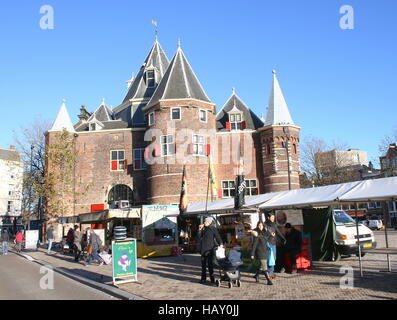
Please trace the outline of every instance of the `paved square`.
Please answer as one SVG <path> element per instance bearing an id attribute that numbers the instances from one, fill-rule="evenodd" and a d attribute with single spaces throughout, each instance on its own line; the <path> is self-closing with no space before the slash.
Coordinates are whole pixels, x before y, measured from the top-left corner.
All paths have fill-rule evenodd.
<path id="1" fill-rule="evenodd" d="M 206 285 L 199 284 L 201 268 L 199 254 L 187 254 L 180 257 L 171 257 L 144 259 L 138 259 L 138 283 L 121 284 L 121 289 L 147 299 L 172 300 L 202 300 L 268 300 L 273 299 L 346 300 L 353 299 L 357 300 L 380 299 L 397 299 L 397 274 L 379 272 L 379 270 L 387 268 L 386 255 L 367 254 L 363 259 L 364 279 L 360 279 L 358 258 L 354 256 L 342 259 L 337 262 L 315 262 L 312 269 L 302 273 L 294 274 L 278 274 L 273 286 L 268 286 L 264 279 L 257 285 L 251 274 L 242 273 L 242 287 L 229 289 L 226 285 L 220 288 L 210 284 Z M 85 266 L 81 263 L 74 263 L 72 257 L 60 254 L 48 255 L 41 250 L 37 252 L 32 252 L 28 254 L 37 259 L 46 261 L 55 266 L 63 268 L 96 281 L 112 284 L 112 266 Z M 341 289 L 340 284 L 341 277 L 345 274 L 340 273 L 341 267 L 352 267 L 354 271 L 354 289 Z M 391 247 L 397 247 L 397 231 L 390 231 L 389 242 Z M 376 241 L 378 241 L 378 247 L 384 247 L 384 232 L 375 232 Z M 397 256 L 390 256 L 392 269 L 397 272 Z"/>

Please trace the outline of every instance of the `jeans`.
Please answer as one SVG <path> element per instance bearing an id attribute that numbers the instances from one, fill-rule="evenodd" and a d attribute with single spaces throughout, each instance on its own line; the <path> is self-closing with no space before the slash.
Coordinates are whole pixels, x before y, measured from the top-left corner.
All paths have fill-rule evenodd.
<path id="1" fill-rule="evenodd" d="M 204 252 L 201 256 L 201 261 L 202 269 L 201 280 L 206 280 L 206 274 L 207 264 L 208 266 L 209 275 L 211 279 L 214 278 L 213 272 L 214 273 L 213 267 L 214 251 L 212 250 L 211 250 Z"/>
<path id="2" fill-rule="evenodd" d="M 99 264 L 100 263 L 102 262 L 102 261 L 98 254 L 98 248 L 93 248 L 92 251 L 92 255 L 91 253 L 88 257 L 88 264 L 91 264 L 93 260 L 97 260 Z"/>
<path id="3" fill-rule="evenodd" d="M 75 261 L 78 262 L 80 258 L 81 252 L 81 248 L 79 244 L 74 244 L 73 249 L 74 249 L 74 253 Z"/>
<path id="4" fill-rule="evenodd" d="M 3 241 L 2 244 L 2 251 L 3 255 L 6 254 L 8 254 L 8 241 Z"/>
<path id="5" fill-rule="evenodd" d="M 283 269 L 284 265 L 284 247 L 278 246 L 276 248 L 276 260 L 275 271 L 278 272 L 279 272 Z"/>
<path id="6" fill-rule="evenodd" d="M 48 251 L 46 252 L 50 253 L 51 251 L 52 245 L 54 240 L 52 239 L 48 239 Z"/>

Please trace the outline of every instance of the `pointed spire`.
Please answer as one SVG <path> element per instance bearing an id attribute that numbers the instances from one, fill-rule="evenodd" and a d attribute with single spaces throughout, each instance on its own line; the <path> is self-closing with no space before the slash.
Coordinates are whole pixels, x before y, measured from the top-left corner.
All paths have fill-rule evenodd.
<path id="1" fill-rule="evenodd" d="M 163 99 L 194 99 L 207 102 L 211 102 L 200 83 L 198 79 L 186 58 L 178 42 L 178 49 L 168 68 L 147 106 L 149 107 L 154 105 Z"/>
<path id="2" fill-rule="evenodd" d="M 150 98 L 154 92 L 155 88 L 156 87 L 150 88 L 147 86 L 147 82 L 145 78 L 146 68 L 150 67 L 154 67 L 156 71 L 156 82 L 159 83 L 166 71 L 169 65 L 169 61 L 166 55 L 156 37 L 155 41 L 149 53 L 145 59 L 135 79 L 131 79 L 131 83 L 128 90 L 127 94 L 122 102 L 125 102 L 131 99 L 139 99 Z"/>
<path id="3" fill-rule="evenodd" d="M 264 126 L 277 125 L 289 124 L 294 125 L 294 123 L 291 116 L 286 102 L 278 81 L 276 74 L 276 70 L 272 70 L 273 75 L 272 86 L 270 94 L 267 112 L 267 116 L 265 121 Z"/>
<path id="4" fill-rule="evenodd" d="M 74 128 L 68 113 L 65 102 L 65 98 L 64 100 L 63 98 L 61 106 L 55 121 L 54 122 L 50 130 L 48 131 L 61 131 L 65 128 L 67 131 L 71 132 L 75 132 Z"/>

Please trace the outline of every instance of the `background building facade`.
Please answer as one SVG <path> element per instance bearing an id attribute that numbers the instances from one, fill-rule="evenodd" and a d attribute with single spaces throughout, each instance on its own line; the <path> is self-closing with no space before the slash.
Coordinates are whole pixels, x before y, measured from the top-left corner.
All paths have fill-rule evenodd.
<path id="1" fill-rule="evenodd" d="M 234 183 L 238 166 L 242 167 L 247 181 L 247 195 L 299 188 L 299 127 L 294 125 L 274 70 L 266 119 L 259 119 L 236 93 L 234 88 L 231 96 L 219 111 L 209 98 L 179 44 L 173 59 L 169 61 L 157 38 L 135 78 L 128 81 L 128 92 L 120 105 L 112 110 L 103 100 L 95 111 L 89 113 L 83 105 L 77 122 L 74 126 L 63 103 L 54 124 L 47 134 L 47 144 L 51 144 L 56 134 L 65 128 L 74 136 L 78 158 L 75 173 L 75 192 L 69 213 L 70 216 L 104 209 L 146 204 L 179 204 L 183 167 L 186 166 L 187 196 L 190 203 L 234 196 Z M 214 164 L 217 192 L 211 195 L 208 181 L 210 162 Z"/>
<path id="2" fill-rule="evenodd" d="M 0 189 L 0 225 L 12 226 L 14 222 L 14 219 L 21 220 L 23 180 L 23 163 L 19 154 L 13 145 L 9 149 L 0 149 L 0 182 L 1 180 Z M 17 222 L 21 224 L 21 221 Z"/>

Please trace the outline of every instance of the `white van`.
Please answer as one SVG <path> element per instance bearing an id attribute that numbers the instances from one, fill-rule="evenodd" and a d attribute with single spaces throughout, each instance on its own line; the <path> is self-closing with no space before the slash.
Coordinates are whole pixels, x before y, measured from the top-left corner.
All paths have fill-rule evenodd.
<path id="1" fill-rule="evenodd" d="M 345 211 L 341 210 L 334 210 L 334 220 L 336 227 L 336 241 L 338 248 L 339 253 L 342 255 L 347 255 L 356 254 L 358 257 L 358 241 L 356 223 Z M 359 224 L 359 232 L 361 251 L 363 257 L 365 255 L 365 251 L 376 248 L 376 244 L 373 232 L 369 228 L 362 224 Z"/>

